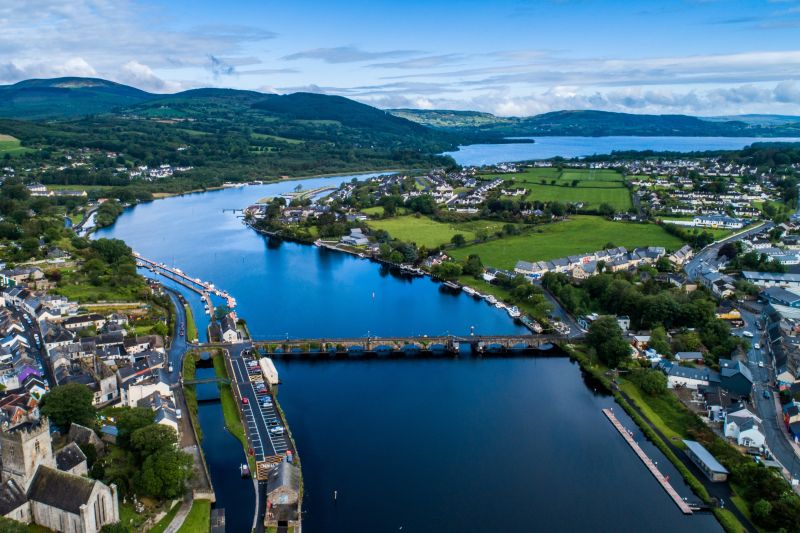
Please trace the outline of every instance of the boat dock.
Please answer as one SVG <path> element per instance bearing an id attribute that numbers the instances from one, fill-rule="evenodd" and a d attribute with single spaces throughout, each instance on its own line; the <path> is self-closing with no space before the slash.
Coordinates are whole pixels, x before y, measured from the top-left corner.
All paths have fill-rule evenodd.
<path id="1" fill-rule="evenodd" d="M 645 465 L 684 514 L 692 514 L 693 512 L 690 507 L 675 490 L 669 482 L 657 468 L 653 462 L 646 454 L 636 442 L 628 431 L 616 417 L 611 409 L 605 408 L 602 411 L 622 436 L 635 452 Z"/>
<path id="2" fill-rule="evenodd" d="M 163 263 L 158 263 L 143 257 L 138 252 L 133 252 L 134 257 L 138 266 L 144 267 L 171 279 L 202 295 L 206 305 L 210 306 L 211 302 L 209 294 L 213 294 L 225 300 L 228 308 L 233 309 L 236 305 L 236 300 L 228 293 L 215 287 L 212 283 L 203 281 L 198 278 L 191 278 L 178 268 L 170 267 Z M 208 308 L 213 310 L 213 306 Z"/>

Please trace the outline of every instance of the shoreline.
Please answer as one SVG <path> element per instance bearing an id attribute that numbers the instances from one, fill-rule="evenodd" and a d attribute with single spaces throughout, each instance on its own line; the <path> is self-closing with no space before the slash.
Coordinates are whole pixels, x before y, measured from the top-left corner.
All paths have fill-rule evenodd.
<path id="1" fill-rule="evenodd" d="M 263 180 L 256 180 L 244 182 L 232 182 L 234 186 L 217 186 L 172 193 L 153 193 L 153 201 L 178 196 L 216 191 L 228 189 L 258 185 L 270 185 L 285 182 L 323 178 L 331 178 L 345 176 L 355 176 L 369 174 L 395 173 L 418 170 L 414 169 L 393 168 L 393 169 L 364 170 L 349 172 L 316 174 L 281 178 L 274 180 L 267 181 Z M 137 205 L 133 203 L 130 207 Z"/>
<path id="2" fill-rule="evenodd" d="M 459 291 L 468 288 L 475 292 L 471 293 L 464 292 L 469 296 L 481 299 L 488 302 L 487 297 L 492 295 L 485 295 L 472 287 L 457 281 L 449 281 L 438 278 L 428 271 L 418 267 L 413 270 L 397 264 L 345 247 L 341 247 L 318 239 L 314 241 L 291 236 L 285 236 L 279 233 L 256 228 L 251 224 L 244 222 L 246 227 L 261 235 L 303 245 L 312 245 L 352 256 L 358 259 L 362 259 L 397 270 L 410 277 L 429 277 L 433 282 L 438 282 L 440 287 L 447 287 Z M 543 332 L 537 332 L 529 323 L 539 324 L 536 319 L 522 320 L 518 317 L 508 316 L 515 325 L 520 325 L 532 334 L 539 334 Z M 503 305 L 500 309 L 508 313 L 508 309 L 515 306 L 495 297 L 497 302 Z"/>

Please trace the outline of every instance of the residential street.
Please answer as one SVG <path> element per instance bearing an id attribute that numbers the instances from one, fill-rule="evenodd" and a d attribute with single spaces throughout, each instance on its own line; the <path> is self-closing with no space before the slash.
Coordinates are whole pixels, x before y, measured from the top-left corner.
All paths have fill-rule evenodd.
<path id="1" fill-rule="evenodd" d="M 768 447 L 777 460 L 788 470 L 793 478 L 800 479 L 800 459 L 790 441 L 790 437 L 783 423 L 778 417 L 783 415 L 779 410 L 775 396 L 776 391 L 769 386 L 772 377 L 771 358 L 764 352 L 761 332 L 757 329 L 755 324 L 759 317 L 753 313 L 741 308 L 740 309 L 745 325 L 743 329 L 752 332 L 754 336 L 750 339 L 751 347 L 748 353 L 748 361 L 754 380 L 753 399 L 758 416 L 762 419 Z M 763 392 L 768 390 L 769 398 L 765 398 Z M 762 348 L 757 350 L 753 347 L 757 344 Z M 739 333 L 743 330 L 733 330 Z M 758 364 L 763 363 L 763 368 Z"/>

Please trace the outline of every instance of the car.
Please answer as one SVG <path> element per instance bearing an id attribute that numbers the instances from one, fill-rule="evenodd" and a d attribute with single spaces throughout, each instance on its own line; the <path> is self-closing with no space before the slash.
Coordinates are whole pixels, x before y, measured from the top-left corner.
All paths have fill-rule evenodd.
<path id="1" fill-rule="evenodd" d="M 765 390 L 763 392 L 763 396 L 765 399 L 769 399 L 770 398 L 770 394 L 769 391 Z"/>
<path id="2" fill-rule="evenodd" d="M 754 345 L 754 349 L 758 350 L 760 349 L 760 345 L 759 343 L 755 343 Z"/>
<path id="3" fill-rule="evenodd" d="M 277 426 L 272 428 L 271 427 L 270 432 L 274 435 L 283 435 L 285 430 L 282 426 Z"/>
<path id="4" fill-rule="evenodd" d="M 742 334 L 746 337 L 748 338 L 752 338 L 754 336 L 752 332 L 744 330 Z"/>
<path id="5" fill-rule="evenodd" d="M 248 405 L 249 403 L 249 402 L 248 398 L 244 397 L 242 399 L 242 404 L 244 405 Z"/>
<path id="6" fill-rule="evenodd" d="M 272 400 L 270 396 L 267 396 L 263 398 L 262 403 L 265 406 L 271 405 L 272 404 Z"/>
<path id="7" fill-rule="evenodd" d="M 758 367 L 760 368 L 764 368 L 765 366 L 764 362 L 763 361 L 759 361 L 761 362 L 758 362 Z"/>

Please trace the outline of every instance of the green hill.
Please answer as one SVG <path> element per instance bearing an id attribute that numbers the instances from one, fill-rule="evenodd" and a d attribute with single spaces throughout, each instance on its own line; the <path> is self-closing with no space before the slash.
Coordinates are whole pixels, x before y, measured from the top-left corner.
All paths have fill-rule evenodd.
<path id="1" fill-rule="evenodd" d="M 590 110 L 558 111 L 527 117 L 498 117 L 488 113 L 434 110 L 420 110 L 398 109 L 390 113 L 433 128 L 452 132 L 493 134 L 507 136 L 538 136 L 542 135 L 565 136 L 610 136 L 614 135 L 667 136 L 800 136 L 800 119 L 792 121 L 790 117 L 783 117 L 779 120 L 767 120 L 762 116 L 757 121 L 746 117 L 723 117 L 712 119 L 682 115 L 651 115 L 620 113 Z"/>
<path id="2" fill-rule="evenodd" d="M 0 86 L 0 117 L 35 119 L 67 118 L 108 112 L 116 108 L 142 102 L 157 96 L 132 87 L 101 79 L 89 78 L 66 77 L 51 79 L 35 79 L 27 80 L 11 85 Z"/>

